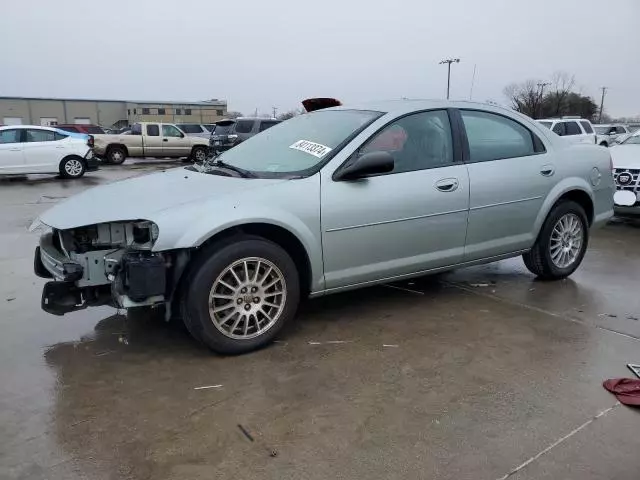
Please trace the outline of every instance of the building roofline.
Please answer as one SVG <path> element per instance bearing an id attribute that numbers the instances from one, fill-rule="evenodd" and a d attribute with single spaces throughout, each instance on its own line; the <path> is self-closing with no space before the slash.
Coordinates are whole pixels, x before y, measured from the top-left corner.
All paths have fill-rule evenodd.
<path id="1" fill-rule="evenodd" d="M 227 101 L 223 100 L 201 101 L 166 101 L 144 100 L 130 100 L 108 99 L 75 98 L 63 98 L 41 97 L 2 96 L 0 96 L 0 100 L 25 100 L 48 101 L 77 101 L 100 102 L 126 103 L 145 104 L 185 105 L 204 106 L 227 106 Z"/>

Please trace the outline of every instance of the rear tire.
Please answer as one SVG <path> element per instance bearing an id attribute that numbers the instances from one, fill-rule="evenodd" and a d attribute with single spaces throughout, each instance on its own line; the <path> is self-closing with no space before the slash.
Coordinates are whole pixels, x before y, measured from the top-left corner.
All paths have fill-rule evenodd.
<path id="1" fill-rule="evenodd" d="M 573 273 L 580 265 L 586 252 L 589 236 L 589 226 L 584 209 L 574 201 L 562 201 L 553 207 L 546 220 L 532 249 L 523 255 L 525 266 L 534 274 L 542 280 L 555 280 L 565 278 Z"/>
<path id="2" fill-rule="evenodd" d="M 608 146 L 607 142 L 602 142 L 598 145 L 605 147 L 609 147 Z"/>
<path id="3" fill-rule="evenodd" d="M 79 157 L 74 156 L 72 157 L 68 157 L 62 160 L 59 167 L 59 171 L 62 178 L 73 179 L 81 178 L 84 174 L 86 170 L 85 160 Z"/>
<path id="4" fill-rule="evenodd" d="M 298 306 L 300 293 L 299 275 L 295 264 L 289 255 L 278 245 L 261 237 L 241 236 L 230 242 L 213 245 L 204 251 L 194 263 L 197 267 L 187 275 L 181 311 L 185 325 L 194 338 L 203 343 L 216 353 L 231 355 L 246 353 L 264 346 L 271 342 L 288 321 L 293 320 Z"/>
<path id="5" fill-rule="evenodd" d="M 109 148 L 106 155 L 107 162 L 115 165 L 119 165 L 123 163 L 126 159 L 127 155 L 126 156 L 126 152 L 123 147 L 118 146 L 114 146 Z"/>

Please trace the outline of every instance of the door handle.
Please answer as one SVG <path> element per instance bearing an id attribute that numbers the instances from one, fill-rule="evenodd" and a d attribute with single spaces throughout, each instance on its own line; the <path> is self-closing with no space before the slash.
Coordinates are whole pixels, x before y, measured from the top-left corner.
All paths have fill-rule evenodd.
<path id="1" fill-rule="evenodd" d="M 458 180 L 455 178 L 447 178 L 439 180 L 435 184 L 435 188 L 440 191 L 445 192 L 449 192 L 454 191 L 458 188 L 459 184 Z"/>
<path id="2" fill-rule="evenodd" d="M 163 142 L 168 142 L 168 139 L 167 138 L 163 138 Z"/>
<path id="3" fill-rule="evenodd" d="M 17 152 L 22 150 L 19 148 L 15 148 L 8 150 L 10 151 Z"/>
<path id="4" fill-rule="evenodd" d="M 540 171 L 541 175 L 549 177 L 550 176 L 554 175 L 555 171 L 555 167 L 554 169 L 553 165 L 545 165 L 543 166 L 542 166 Z"/>

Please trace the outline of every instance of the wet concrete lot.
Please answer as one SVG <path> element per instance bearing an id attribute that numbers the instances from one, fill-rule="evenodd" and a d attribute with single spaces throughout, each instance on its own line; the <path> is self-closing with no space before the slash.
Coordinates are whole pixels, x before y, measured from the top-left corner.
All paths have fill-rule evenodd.
<path id="1" fill-rule="evenodd" d="M 296 322 L 270 348 L 240 357 L 219 358 L 196 344 L 181 330 L 150 314 L 121 315 L 107 306 L 55 317 L 39 310 L 42 281 L 31 273 L 37 235 L 26 228 L 41 211 L 63 198 L 95 185 L 177 164 L 142 163 L 102 169 L 78 181 L 63 181 L 46 176 L 0 182 L 0 326 L 0 479 L 322 479 L 333 478 L 400 479 L 640 479 L 640 412 L 621 405 L 600 386 L 604 379 L 631 375 L 625 364 L 640 363 L 640 222 L 615 222 L 594 234 L 583 265 L 569 280 L 553 283 L 536 282 L 519 259 L 314 300 L 304 305 Z"/>

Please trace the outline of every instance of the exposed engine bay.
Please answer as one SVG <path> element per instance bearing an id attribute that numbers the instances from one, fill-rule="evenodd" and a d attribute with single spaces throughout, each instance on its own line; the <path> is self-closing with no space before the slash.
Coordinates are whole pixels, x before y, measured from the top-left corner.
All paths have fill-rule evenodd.
<path id="1" fill-rule="evenodd" d="M 44 310 L 59 315 L 90 306 L 107 304 L 119 308 L 159 305 L 169 301 L 168 286 L 176 283 L 171 281 L 176 258 L 188 258 L 188 252 L 153 252 L 152 247 L 159 234 L 157 225 L 149 221 L 137 221 L 105 223 L 64 230 L 55 229 L 41 237 L 40 244 L 36 251 L 35 268 L 38 275 L 45 278 L 53 278 L 55 282 L 48 282 L 43 292 L 42 305 Z"/>

